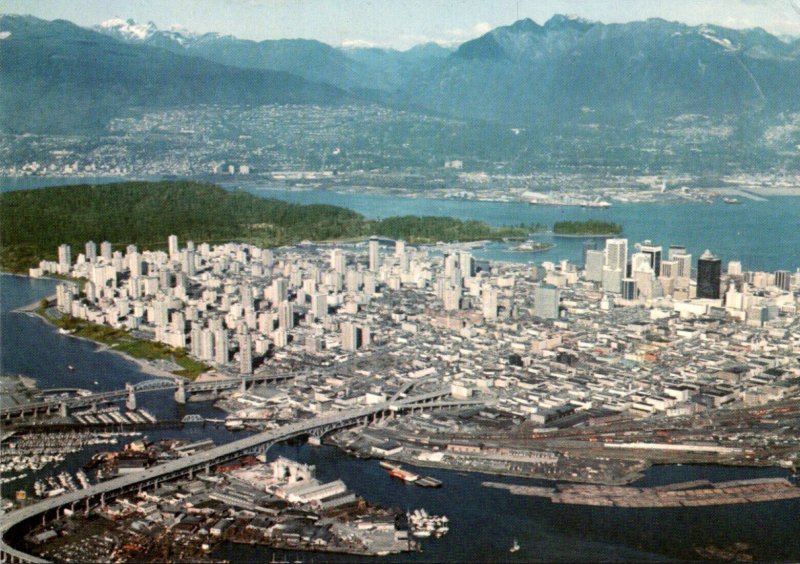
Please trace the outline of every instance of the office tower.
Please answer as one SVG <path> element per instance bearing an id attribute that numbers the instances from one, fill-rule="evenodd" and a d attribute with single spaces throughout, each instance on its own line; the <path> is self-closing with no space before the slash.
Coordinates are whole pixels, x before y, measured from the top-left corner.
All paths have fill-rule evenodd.
<path id="1" fill-rule="evenodd" d="M 601 250 L 587 249 L 585 252 L 585 277 L 587 281 L 598 282 L 602 282 L 603 269 L 605 258 L 605 252 Z"/>
<path id="2" fill-rule="evenodd" d="M 497 318 L 498 308 L 498 294 L 497 289 L 491 286 L 484 286 L 482 293 L 482 310 L 484 319 L 489 320 L 493 320 Z"/>
<path id="3" fill-rule="evenodd" d="M 611 269 L 607 267 L 604 267 L 602 273 L 602 289 L 605 291 L 617 294 L 621 293 L 621 286 L 623 277 L 624 277 L 622 269 Z"/>
<path id="4" fill-rule="evenodd" d="M 687 254 L 686 251 L 686 247 L 682 245 L 670 245 L 668 251 L 668 256 L 669 260 L 675 260 L 677 255 L 683 255 Z"/>
<path id="5" fill-rule="evenodd" d="M 59 266 L 69 268 L 71 264 L 71 248 L 69 244 L 63 244 L 58 247 L 58 260 Z"/>
<path id="6" fill-rule="evenodd" d="M 620 270 L 624 273 L 627 266 L 628 243 L 627 239 L 607 239 L 606 241 L 605 256 L 606 260 L 605 265 L 609 270 Z"/>
<path id="7" fill-rule="evenodd" d="M 740 261 L 729 261 L 727 268 L 727 274 L 733 276 L 737 276 L 742 274 L 742 266 Z"/>
<path id="8" fill-rule="evenodd" d="M 340 249 L 333 249 L 331 252 L 331 263 L 330 265 L 331 269 L 340 274 L 344 274 L 345 272 L 346 265 L 344 252 Z"/>
<path id="9" fill-rule="evenodd" d="M 775 286 L 785 291 L 789 291 L 791 287 L 791 273 L 788 271 L 782 270 L 775 272 Z"/>
<path id="10" fill-rule="evenodd" d="M 662 257 L 662 247 L 660 246 L 653 245 L 650 240 L 646 240 L 641 244 L 637 244 L 638 252 L 648 255 L 650 266 L 656 275 L 660 274 L 660 269 Z"/>
<path id="11" fill-rule="evenodd" d="M 654 272 L 652 266 L 652 256 L 647 253 L 636 252 L 631 255 L 631 277 L 635 272 L 640 272 L 646 269 L 650 272 Z"/>
<path id="12" fill-rule="evenodd" d="M 670 258 L 678 262 L 677 278 L 685 279 L 689 279 L 691 275 L 692 254 L 677 254 Z"/>
<path id="13" fill-rule="evenodd" d="M 593 251 L 597 250 L 597 240 L 591 239 L 583 243 L 583 253 L 582 255 L 583 259 L 583 263 L 584 269 L 586 269 L 587 259 L 587 254 L 589 251 Z"/>
<path id="14" fill-rule="evenodd" d="M 535 288 L 534 297 L 534 310 L 536 316 L 546 319 L 557 319 L 559 316 L 560 290 L 555 286 L 548 284 L 541 284 Z"/>
<path id="15" fill-rule="evenodd" d="M 92 241 L 88 241 L 85 245 L 85 256 L 87 261 L 92 263 L 96 261 L 97 255 L 97 245 Z"/>
<path id="16" fill-rule="evenodd" d="M 665 260 L 661 262 L 661 269 L 660 276 L 666 278 L 673 279 L 678 277 L 679 266 L 679 262 L 676 260 L 669 259 L 671 260 Z"/>
<path id="17" fill-rule="evenodd" d="M 628 277 L 622 279 L 622 298 L 626 300 L 635 300 L 637 296 L 637 286 L 636 281 L 632 278 L 626 278 Z"/>
<path id="18" fill-rule="evenodd" d="M 369 271 L 376 272 L 380 269 L 380 247 L 378 239 L 374 237 L 370 237 L 368 245 Z"/>
<path id="19" fill-rule="evenodd" d="M 405 246 L 406 244 L 404 240 L 397 240 L 395 243 L 395 256 L 400 257 L 404 256 L 405 252 Z"/>
<path id="20" fill-rule="evenodd" d="M 100 246 L 101 257 L 107 262 L 110 262 L 112 258 L 112 247 L 111 243 L 107 241 L 103 241 Z"/>
<path id="21" fill-rule="evenodd" d="M 711 254 L 710 250 L 706 250 L 698 260 L 697 291 L 697 298 L 720 299 L 720 285 L 721 263 L 720 259 Z"/>
<path id="22" fill-rule="evenodd" d="M 252 336 L 246 331 L 239 334 L 238 338 L 239 348 L 239 372 L 243 374 L 252 374 L 253 370 L 252 347 Z"/>
<path id="23" fill-rule="evenodd" d="M 170 260 L 179 260 L 179 254 L 178 237 L 175 235 L 170 235 L 168 238 L 168 252 Z"/>
<path id="24" fill-rule="evenodd" d="M 228 361 L 228 334 L 226 329 L 219 327 L 214 333 L 214 361 L 218 364 L 225 365 Z"/>

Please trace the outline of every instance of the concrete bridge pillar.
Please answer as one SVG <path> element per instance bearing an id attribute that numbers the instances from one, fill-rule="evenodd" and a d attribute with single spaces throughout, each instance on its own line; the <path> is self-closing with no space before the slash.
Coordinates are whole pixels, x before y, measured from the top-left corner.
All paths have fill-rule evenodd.
<path id="1" fill-rule="evenodd" d="M 68 415 L 68 410 L 66 402 L 61 402 L 59 405 L 59 415 L 62 417 L 67 417 Z"/>
<path id="2" fill-rule="evenodd" d="M 101 495 L 100 501 L 101 507 L 105 508 L 106 505 L 105 500 L 105 493 L 104 491 Z"/>
<path id="3" fill-rule="evenodd" d="M 176 379 L 177 387 L 174 397 L 176 403 L 181 404 L 186 404 L 186 395 L 185 384 L 183 379 Z"/>
<path id="4" fill-rule="evenodd" d="M 244 375 L 241 379 L 240 386 L 240 393 L 244 394 L 247 390 L 247 383 L 245 378 Z"/>
<path id="5" fill-rule="evenodd" d="M 134 386 L 126 382 L 126 389 L 128 394 L 126 402 L 126 408 L 131 411 L 136 410 L 137 408 L 136 398 Z"/>

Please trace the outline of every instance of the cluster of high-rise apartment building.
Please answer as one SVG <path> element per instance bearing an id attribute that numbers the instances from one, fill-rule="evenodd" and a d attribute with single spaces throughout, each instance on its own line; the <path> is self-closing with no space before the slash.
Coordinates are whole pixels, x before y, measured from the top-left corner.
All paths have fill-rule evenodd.
<path id="1" fill-rule="evenodd" d="M 449 386 L 454 397 L 490 396 L 498 407 L 520 417 L 546 421 L 578 411 L 595 409 L 680 414 L 738 401 L 754 402 L 784 396 L 796 376 L 795 358 L 800 348 L 800 326 L 796 321 L 800 272 L 743 272 L 740 264 L 732 260 L 723 274 L 719 260 L 706 251 L 695 265 L 685 248 L 672 246 L 664 259 L 661 247 L 646 241 L 630 248 L 626 239 L 607 239 L 604 249 L 586 249 L 584 269 L 567 261 L 532 264 L 479 262 L 463 244 L 419 247 L 373 238 L 365 244 L 348 246 L 306 245 L 269 250 L 246 244 L 181 244 L 172 235 L 165 251 L 141 251 L 131 244 L 124 252 L 90 242 L 74 260 L 69 245 L 60 246 L 57 261 L 44 261 L 30 273 L 36 277 L 50 272 L 86 280 L 82 289 L 70 281 L 58 285 L 56 306 L 64 314 L 128 330 L 174 347 L 182 347 L 223 374 L 313 366 L 327 373 L 312 388 L 310 399 L 322 405 L 335 394 L 340 405 L 387 395 L 409 381 L 422 378 Z M 348 360 L 365 359 L 357 368 L 345 367 Z"/>

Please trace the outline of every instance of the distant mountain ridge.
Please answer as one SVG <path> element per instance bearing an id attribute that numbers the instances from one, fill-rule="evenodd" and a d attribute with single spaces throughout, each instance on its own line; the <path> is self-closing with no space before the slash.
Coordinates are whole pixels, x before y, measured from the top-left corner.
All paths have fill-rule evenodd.
<path id="1" fill-rule="evenodd" d="M 589 112 L 594 120 L 649 119 L 686 113 L 717 115 L 729 113 L 797 111 L 800 107 L 800 40 L 788 44 L 759 29 L 739 31 L 709 25 L 692 27 L 658 19 L 622 24 L 605 24 L 557 15 L 541 26 L 528 19 L 495 29 L 462 45 L 443 64 L 409 82 L 401 94 L 402 101 L 457 116 L 520 124 L 572 122 Z"/>
<path id="2" fill-rule="evenodd" d="M 347 93 L 329 84 L 311 82 L 292 74 L 278 71 L 241 69 L 147 45 L 128 44 L 62 20 L 49 22 L 28 16 L 0 16 L 0 30 L 6 37 L 0 41 L 0 129 L 7 132 L 70 133 L 103 129 L 110 118 L 131 107 L 177 107 L 195 104 L 339 103 L 351 99 Z"/>
<path id="3" fill-rule="evenodd" d="M 336 48 L 316 40 L 304 39 L 287 39 L 256 41 L 240 39 L 233 36 L 214 33 L 197 34 L 183 29 L 160 30 L 151 22 L 139 25 L 133 20 L 112 19 L 95 26 L 94 30 L 129 43 L 138 43 L 166 48 L 175 52 L 199 56 L 211 61 L 242 68 L 291 72 L 308 80 L 327 83 L 346 90 L 396 90 L 412 75 L 447 57 L 452 50 L 433 44 L 420 45 L 407 51 L 375 48 Z"/>
<path id="4" fill-rule="evenodd" d="M 800 39 L 787 43 L 760 29 L 734 30 L 711 25 L 693 26 L 658 19 L 620 24 L 607 24 L 559 15 L 540 25 L 528 18 L 497 28 L 452 50 L 428 43 L 402 52 L 389 49 L 341 48 L 306 39 L 251 41 L 214 33 L 197 34 L 181 29 L 159 30 L 154 24 L 115 19 L 89 30 L 59 19 L 51 22 L 27 16 L 0 16 L 0 130 L 10 132 L 68 133 L 103 129 L 110 118 L 131 107 L 156 108 L 203 104 L 313 103 L 326 105 L 367 100 L 470 120 L 486 120 L 519 127 L 536 126 L 556 131 L 566 124 L 609 123 L 658 123 L 666 117 L 688 114 L 740 116 L 745 121 L 800 110 Z"/>

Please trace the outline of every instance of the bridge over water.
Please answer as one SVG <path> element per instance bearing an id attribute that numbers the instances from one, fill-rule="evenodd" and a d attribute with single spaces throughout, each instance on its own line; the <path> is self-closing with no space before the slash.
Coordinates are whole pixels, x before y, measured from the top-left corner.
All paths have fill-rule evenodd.
<path id="1" fill-rule="evenodd" d="M 263 432 L 183 458 L 167 462 L 136 473 L 123 476 L 82 489 L 60 495 L 0 516 L 0 559 L 4 562 L 47 562 L 39 558 L 16 549 L 7 543 L 6 538 L 11 532 L 21 538 L 27 528 L 35 521 L 46 522 L 48 518 L 59 517 L 65 509 L 90 511 L 93 506 L 102 505 L 114 497 L 135 491 L 139 492 L 149 487 L 157 487 L 159 483 L 199 472 L 209 472 L 211 467 L 240 457 L 246 454 L 258 454 L 266 451 L 271 445 L 288 439 L 313 433 L 322 434 L 333 430 L 356 425 L 365 425 L 374 420 L 395 414 L 424 409 L 451 408 L 484 404 L 483 400 L 457 400 L 449 397 L 449 390 L 441 390 L 404 398 L 394 402 L 389 401 L 350 410 L 344 410 L 289 424 L 273 430 Z"/>
<path id="2" fill-rule="evenodd" d="M 126 404 L 129 409 L 136 409 L 136 394 L 156 391 L 175 390 L 175 402 L 185 404 L 187 396 L 194 393 L 217 392 L 238 388 L 244 389 L 249 386 L 261 383 L 285 382 L 296 377 L 298 373 L 284 373 L 282 374 L 269 374 L 249 375 L 238 378 L 229 378 L 199 382 L 187 382 L 181 378 L 170 379 L 166 378 L 152 379 L 133 384 L 128 384 L 122 389 L 66 398 L 53 398 L 43 401 L 0 408 L 0 418 L 7 420 L 14 418 L 29 417 L 42 413 L 47 414 L 58 411 L 65 415 L 68 409 L 92 406 L 108 401 L 126 399 Z"/>

